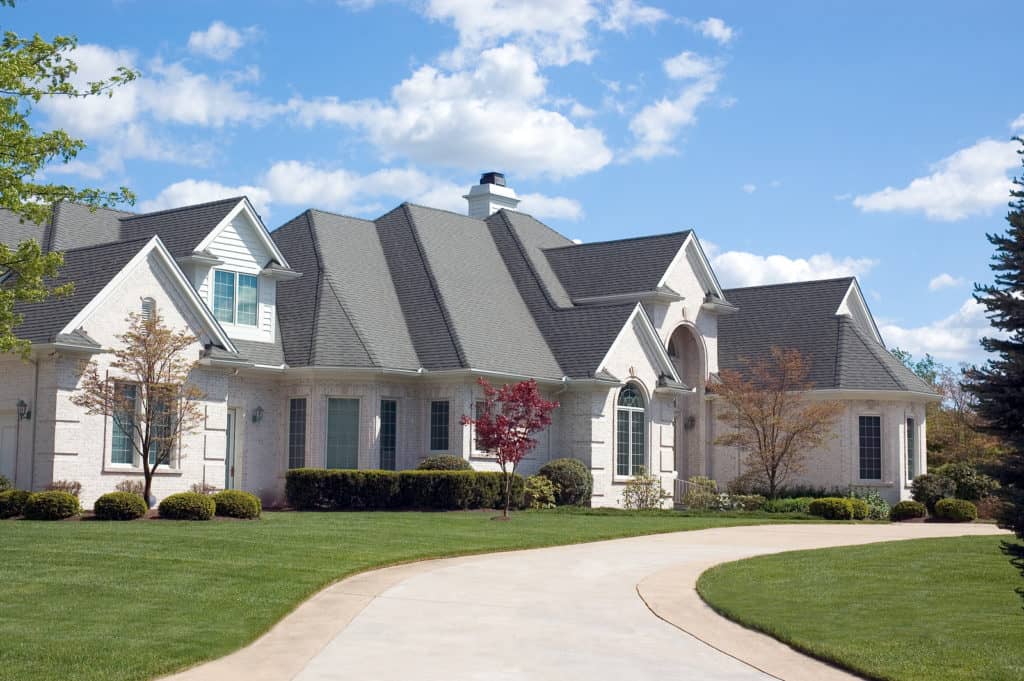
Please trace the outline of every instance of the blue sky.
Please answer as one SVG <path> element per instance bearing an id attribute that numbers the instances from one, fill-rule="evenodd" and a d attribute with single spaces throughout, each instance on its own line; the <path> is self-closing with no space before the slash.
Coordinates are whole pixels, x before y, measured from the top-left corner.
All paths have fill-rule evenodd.
<path id="1" fill-rule="evenodd" d="M 24 1 L 2 13 L 5 30 L 79 36 L 77 59 L 84 79 L 100 78 L 122 63 L 140 69 L 144 78 L 107 101 L 43 103 L 35 113 L 41 126 L 62 126 L 90 144 L 72 165 L 47 171 L 51 179 L 135 190 L 143 210 L 247 193 L 272 229 L 309 206 L 374 217 L 405 199 L 463 211 L 461 195 L 483 170 L 503 170 L 524 200 L 522 207 L 571 237 L 589 241 L 694 228 L 713 255 L 716 271 L 727 286 L 857 274 L 888 342 L 951 362 L 981 359 L 976 339 L 986 331 L 982 310 L 969 302 L 971 282 L 989 280 L 987 231 L 1003 230 L 1008 178 L 1021 169 L 1009 136 L 1024 131 L 1024 97 L 1014 78 L 1019 56 L 1016 3 L 727 2 L 439 0 L 260 2 Z"/>

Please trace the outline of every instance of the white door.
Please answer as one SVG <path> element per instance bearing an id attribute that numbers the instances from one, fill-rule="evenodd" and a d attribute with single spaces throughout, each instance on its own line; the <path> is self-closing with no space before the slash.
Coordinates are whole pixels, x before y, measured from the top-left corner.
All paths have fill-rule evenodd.
<path id="1" fill-rule="evenodd" d="M 15 413 L 0 414 L 0 474 L 14 482 L 16 466 L 17 446 L 17 417 Z"/>

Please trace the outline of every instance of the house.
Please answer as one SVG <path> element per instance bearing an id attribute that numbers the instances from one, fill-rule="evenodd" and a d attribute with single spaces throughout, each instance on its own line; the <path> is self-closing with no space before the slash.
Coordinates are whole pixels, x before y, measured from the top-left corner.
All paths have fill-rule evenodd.
<path id="1" fill-rule="evenodd" d="M 687 231 L 579 245 L 516 208 L 518 200 L 500 173 L 488 173 L 467 193 L 468 215 L 404 203 L 372 221 L 309 209 L 270 233 L 246 197 L 141 214 L 58 203 L 46 225 L 23 224 L 10 213 L 0 214 L 0 240 L 10 244 L 29 237 L 66 256 L 58 282 L 75 282 L 73 295 L 18 307 L 24 319 L 18 333 L 32 342 L 31 359 L 0 356 L 0 471 L 20 487 L 38 489 L 55 480 L 78 480 L 86 507 L 122 480 L 141 477 L 141 467 L 123 431 L 108 418 L 88 415 L 69 401 L 80 381 L 83 361 L 94 359 L 108 372 L 111 348 L 129 313 L 159 310 L 169 324 L 197 336 L 195 383 L 205 392 L 203 425 L 180 440 L 171 465 L 157 470 L 153 491 L 158 498 L 199 483 L 253 491 L 270 504 L 282 500 L 285 472 L 296 467 L 406 469 L 432 453 L 464 456 L 477 469 L 496 469 L 492 455 L 476 450 L 472 430 L 459 422 L 482 399 L 477 377 L 500 383 L 532 378 L 561 405 L 522 471 L 530 474 L 551 457 L 574 456 L 586 462 L 595 478 L 593 505 L 618 505 L 623 484 L 641 468 L 657 473 L 670 491 L 677 480 L 704 474 L 726 484 L 743 470 L 736 451 L 714 444 L 719 430 L 715 401 L 704 388 L 723 369 L 765 356 L 773 346 L 798 349 L 810 359 L 815 394 L 840 399 L 847 405 L 833 438 L 813 459 L 801 482 L 817 486 L 874 486 L 891 502 L 908 496 L 909 479 L 925 470 L 925 407 L 936 395 L 887 352 L 855 278 L 722 290 L 695 232 Z"/>

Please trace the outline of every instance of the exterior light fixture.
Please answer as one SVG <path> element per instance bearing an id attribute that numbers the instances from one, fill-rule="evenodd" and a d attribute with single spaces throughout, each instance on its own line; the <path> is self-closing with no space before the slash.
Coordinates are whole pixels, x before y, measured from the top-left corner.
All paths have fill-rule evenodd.
<path id="1" fill-rule="evenodd" d="M 31 411 L 27 403 L 23 400 L 19 399 L 16 404 L 17 414 L 18 420 L 30 420 L 32 415 Z"/>
<path id="2" fill-rule="evenodd" d="M 252 423 L 259 423 L 262 421 L 264 413 L 262 406 L 258 406 L 253 410 L 252 417 Z"/>

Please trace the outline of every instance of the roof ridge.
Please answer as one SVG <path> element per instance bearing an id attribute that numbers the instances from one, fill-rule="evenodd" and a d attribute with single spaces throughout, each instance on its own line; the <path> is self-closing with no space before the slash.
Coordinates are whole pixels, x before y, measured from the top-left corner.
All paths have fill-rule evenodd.
<path id="1" fill-rule="evenodd" d="M 817 279 L 786 282 L 778 282 L 776 283 L 724 288 L 723 291 L 736 291 L 793 286 L 828 283 L 842 281 L 852 281 L 856 280 L 856 276 L 852 275 L 822 279 Z"/>
<path id="2" fill-rule="evenodd" d="M 891 370 L 887 363 L 879 353 L 884 352 L 888 356 L 887 358 L 895 359 L 884 346 L 880 345 L 871 338 L 866 338 L 864 334 L 857 324 L 852 320 L 846 320 L 851 327 L 855 335 L 868 350 L 879 362 L 883 368 L 896 384 L 906 389 L 908 387 L 905 382 Z M 923 379 L 916 375 L 911 370 L 907 369 L 907 372 L 922 383 L 926 385 Z"/>
<path id="3" fill-rule="evenodd" d="M 476 218 L 464 213 L 459 213 L 449 209 L 439 208 L 409 201 L 403 201 L 397 208 L 408 207 L 414 207 L 445 213 L 462 218 L 481 222 L 485 222 L 485 219 L 481 218 Z M 383 214 L 386 215 L 394 211 L 393 210 Z"/>
<path id="4" fill-rule="evenodd" d="M 314 299 L 313 320 L 309 347 L 308 364 L 314 367 L 316 352 L 316 341 L 319 325 L 320 305 L 323 277 L 323 262 L 319 244 L 319 240 L 313 228 L 313 222 L 310 217 L 310 210 L 308 209 L 301 214 L 304 219 L 313 249 L 317 265 L 317 278 Z"/>
<path id="5" fill-rule="evenodd" d="M 243 200 L 248 200 L 248 197 L 244 195 L 234 197 L 226 198 L 182 206 L 143 213 L 134 213 L 127 217 L 120 218 L 119 221 L 131 221 L 139 218 L 150 217 L 169 213 L 192 209 L 201 208 L 228 202 L 235 202 Z"/>
<path id="6" fill-rule="evenodd" d="M 159 235 L 152 235 L 144 237 L 138 237 L 133 239 L 129 239 L 105 242 L 88 246 L 84 246 L 70 249 L 66 249 L 60 252 L 64 254 L 71 253 L 76 253 L 92 249 L 110 247 L 118 245 L 126 245 L 141 242 L 147 242 Z"/>
<path id="7" fill-rule="evenodd" d="M 488 218 L 501 214 L 500 218 L 513 241 L 519 254 L 522 258 L 528 269 L 541 290 L 548 305 L 552 310 L 563 309 L 555 303 L 548 290 L 529 258 L 522 243 L 507 216 L 503 214 L 503 211 L 499 211 Z"/>
<path id="8" fill-rule="evenodd" d="M 550 232 L 566 240 L 571 241 L 568 237 L 541 220 L 533 214 L 522 211 L 502 208 L 497 211 L 492 216 L 499 213 L 503 213 L 521 215 L 530 218 Z M 578 244 L 570 244 L 574 246 Z"/>
<path id="9" fill-rule="evenodd" d="M 551 251 L 576 248 L 625 242 L 632 241 L 641 241 L 672 236 L 686 235 L 692 233 L 693 229 L 687 229 L 650 235 L 645 235 L 600 241 L 588 242 L 576 244 L 576 243 L 560 246 L 540 249 L 546 253 Z"/>
<path id="10" fill-rule="evenodd" d="M 328 215 L 370 223 L 374 223 L 374 219 L 363 218 L 338 212 L 317 208 L 309 208 L 304 212 L 315 213 L 321 213 Z"/>

